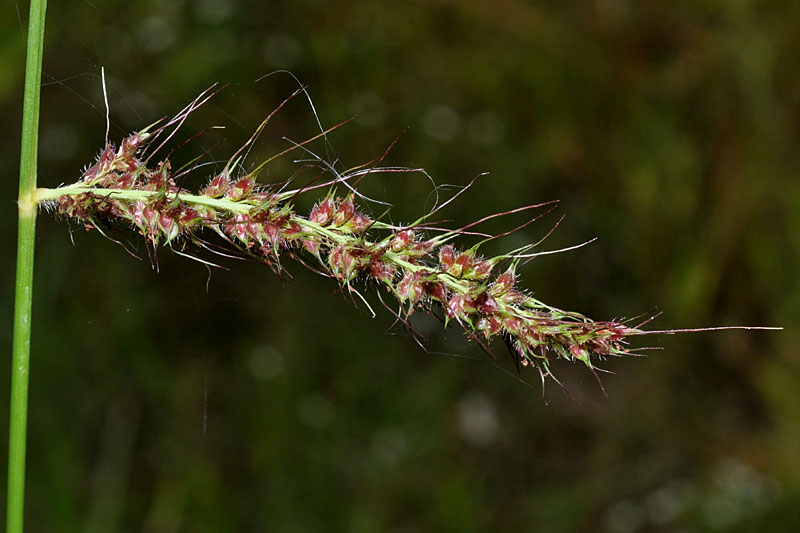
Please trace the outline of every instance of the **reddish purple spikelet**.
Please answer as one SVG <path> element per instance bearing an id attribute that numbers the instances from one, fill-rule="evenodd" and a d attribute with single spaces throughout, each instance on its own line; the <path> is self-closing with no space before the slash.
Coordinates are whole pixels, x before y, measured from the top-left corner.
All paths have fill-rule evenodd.
<path id="1" fill-rule="evenodd" d="M 246 176 L 241 178 L 231 185 L 228 189 L 224 191 L 224 196 L 234 201 L 239 201 L 249 196 L 253 193 L 255 186 L 255 179 L 251 176 Z"/>
<path id="2" fill-rule="evenodd" d="M 484 334 L 485 338 L 489 339 L 501 332 L 503 328 L 502 323 L 496 316 L 492 315 L 480 317 L 476 322 L 476 329 Z"/>
<path id="3" fill-rule="evenodd" d="M 328 260 L 331 272 L 336 277 L 344 282 L 348 282 L 358 276 L 370 263 L 368 252 L 357 246 L 340 245 L 333 249 L 328 256 Z"/>
<path id="4" fill-rule="evenodd" d="M 471 273 L 473 262 L 474 264 L 474 254 L 468 251 L 459 253 L 456 258 L 454 263 L 448 273 L 457 278 L 466 277 Z"/>
<path id="5" fill-rule="evenodd" d="M 446 302 L 445 309 L 448 318 L 466 317 L 466 304 L 468 296 L 463 294 L 453 294 L 450 299 Z"/>
<path id="6" fill-rule="evenodd" d="M 424 258 L 428 256 L 435 247 L 435 245 L 430 241 L 419 241 L 412 243 L 411 247 L 407 251 L 408 257 L 412 262 L 416 262 L 415 258 Z"/>
<path id="7" fill-rule="evenodd" d="M 333 226 L 340 227 L 344 225 L 352 218 L 355 213 L 355 208 L 352 195 L 348 195 L 344 200 L 339 200 L 335 206 L 335 213 L 333 217 Z"/>
<path id="8" fill-rule="evenodd" d="M 440 264 L 446 272 L 450 273 L 454 266 L 456 257 L 454 246 L 449 244 L 448 245 L 442 246 L 439 250 L 439 262 Z"/>
<path id="9" fill-rule="evenodd" d="M 315 205 L 312 209 L 309 220 L 321 226 L 327 226 L 333 221 L 334 211 L 334 200 L 330 197 L 326 197 L 325 199 Z"/>
<path id="10" fill-rule="evenodd" d="M 498 277 L 491 286 L 490 290 L 493 296 L 500 297 L 504 295 L 513 288 L 516 281 L 515 275 L 512 270 L 508 270 L 499 276 Z"/>
<path id="11" fill-rule="evenodd" d="M 493 270 L 494 265 L 491 261 L 485 260 L 479 260 L 475 262 L 471 271 L 469 274 L 469 279 L 482 280 L 488 278 L 491 274 Z"/>
<path id="12" fill-rule="evenodd" d="M 390 250 L 394 252 L 400 252 L 408 249 L 410 245 L 414 242 L 415 234 L 412 229 L 405 229 L 397 232 L 390 241 Z"/>
<path id="13" fill-rule="evenodd" d="M 429 281 L 424 283 L 424 290 L 428 297 L 437 302 L 442 303 L 446 302 L 448 298 L 448 294 L 444 284 L 440 282 L 433 282 Z"/>
<path id="14" fill-rule="evenodd" d="M 226 195 L 231 187 L 231 182 L 227 173 L 222 173 L 212 178 L 209 183 L 200 193 L 202 195 L 211 198 L 220 198 Z"/>
<path id="15" fill-rule="evenodd" d="M 149 136 L 147 133 L 140 132 L 130 135 L 121 142 L 119 150 L 116 155 L 116 159 L 120 161 L 128 161 L 129 164 L 135 161 L 135 157 Z"/>
<path id="16" fill-rule="evenodd" d="M 305 239 L 302 241 L 305 249 L 310 253 L 315 256 L 319 257 L 319 254 L 321 246 L 319 242 L 315 240 L 311 239 Z"/>
<path id="17" fill-rule="evenodd" d="M 376 280 L 386 284 L 390 284 L 394 277 L 395 273 L 395 268 L 380 259 L 374 258 L 370 261 L 369 270 L 369 275 Z"/>
<path id="18" fill-rule="evenodd" d="M 412 307 L 418 303 L 422 298 L 424 294 L 424 289 L 420 281 L 420 272 L 406 272 L 395 288 L 395 293 L 398 299 L 403 303 L 407 303 Z"/>
<path id="19" fill-rule="evenodd" d="M 365 231 L 373 224 L 373 220 L 365 214 L 356 211 L 343 227 L 345 229 L 349 229 L 354 234 L 359 234 Z"/>

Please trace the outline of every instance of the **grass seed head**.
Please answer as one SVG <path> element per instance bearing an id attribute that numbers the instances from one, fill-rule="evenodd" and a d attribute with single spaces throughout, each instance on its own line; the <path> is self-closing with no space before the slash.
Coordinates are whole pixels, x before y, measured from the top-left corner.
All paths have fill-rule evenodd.
<path id="1" fill-rule="evenodd" d="M 627 338 L 649 333 L 621 322 L 597 322 L 577 314 L 550 307 L 517 289 L 516 267 L 521 259 L 533 257 L 526 246 L 523 253 L 486 258 L 479 257 L 477 247 L 461 250 L 454 244 L 446 243 L 477 223 L 427 239 L 419 223 L 404 227 L 378 222 L 360 210 L 348 175 L 341 175 L 320 158 L 320 168 L 335 175 L 327 194 L 315 203 L 307 216 L 297 213 L 290 203 L 299 192 L 319 189 L 315 186 L 290 192 L 257 184 L 254 172 L 236 177 L 231 169 L 238 167 L 230 162 L 196 194 L 178 187 L 168 159 L 151 166 L 148 162 L 163 144 L 147 153 L 151 144 L 172 125 L 181 122 L 180 115 L 154 131 L 141 131 L 123 139 L 118 148 L 109 143 L 77 183 L 57 189 L 56 213 L 102 231 L 126 226 L 142 234 L 152 246 L 163 245 L 184 252 L 191 249 L 213 249 L 206 241 L 208 232 L 222 237 L 224 253 L 241 255 L 267 264 L 282 274 L 281 256 L 287 254 L 353 290 L 352 283 L 364 279 L 386 288 L 401 305 L 395 316 L 407 323 L 416 309 L 442 313 L 445 324 L 456 323 L 485 350 L 493 338 L 502 337 L 517 365 L 537 367 L 542 376 L 554 378 L 550 364 L 557 358 L 581 363 L 594 373 L 595 362 L 602 357 L 628 355 Z M 345 185 L 349 191 L 344 197 L 336 196 L 335 187 Z M 315 267 L 301 256 L 305 253 L 316 263 Z M 487 220 L 519 209 L 481 219 Z M 425 230 L 442 229 L 430 225 Z"/>

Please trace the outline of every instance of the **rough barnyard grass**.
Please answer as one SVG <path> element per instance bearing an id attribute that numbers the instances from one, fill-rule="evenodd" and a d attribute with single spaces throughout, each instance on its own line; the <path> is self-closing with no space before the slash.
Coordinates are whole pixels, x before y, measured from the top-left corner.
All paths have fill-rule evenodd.
<path id="1" fill-rule="evenodd" d="M 59 216 L 97 230 L 111 239 L 119 229 L 133 229 L 144 237 L 151 260 L 157 265 L 157 251 L 161 246 L 214 267 L 214 263 L 197 255 L 201 250 L 220 255 L 246 256 L 270 266 L 278 274 L 285 277 L 284 258 L 296 259 L 312 270 L 336 280 L 344 292 L 369 304 L 360 291 L 378 285 L 378 300 L 421 341 L 410 320 L 415 312 L 432 312 L 440 316 L 445 325 L 456 324 L 493 359 L 493 340 L 500 339 L 507 347 L 517 367 L 535 367 L 544 382 L 548 376 L 560 384 L 550 368 L 555 358 L 582 363 L 597 377 L 597 362 L 610 356 L 636 355 L 625 344 L 631 336 L 655 333 L 626 321 L 594 321 L 578 313 L 563 311 L 539 301 L 518 286 L 518 269 L 524 262 L 539 255 L 561 251 L 535 251 L 541 241 L 500 256 L 486 257 L 480 254 L 480 246 L 501 235 L 486 235 L 473 229 L 480 223 L 502 215 L 529 210 L 535 213 L 523 226 L 552 210 L 554 201 L 531 205 L 487 217 L 457 229 L 446 229 L 430 220 L 436 212 L 459 196 L 460 192 L 408 225 L 390 224 L 366 213 L 357 203 L 368 201 L 357 189 L 358 182 L 367 174 L 408 170 L 381 166 L 383 156 L 361 167 L 342 172 L 304 146 L 325 133 L 296 144 L 248 172 L 243 169 L 243 157 L 278 108 L 264 120 L 250 140 L 196 193 L 179 186 L 180 179 L 195 167 L 175 171 L 168 157 L 158 162 L 152 161 L 189 115 L 214 94 L 207 90 L 169 121 L 146 128 L 123 139 L 119 146 L 107 142 L 94 164 L 88 167 L 76 183 L 55 189 L 39 189 L 36 200 L 54 209 Z M 317 179 L 297 189 L 291 188 L 293 180 L 271 185 L 258 183 L 257 176 L 271 160 L 292 150 L 305 150 L 320 172 Z M 297 213 L 293 203 L 299 194 L 319 193 L 319 199 L 307 215 Z M 479 244 L 462 249 L 452 242 L 463 235 L 480 236 Z"/>

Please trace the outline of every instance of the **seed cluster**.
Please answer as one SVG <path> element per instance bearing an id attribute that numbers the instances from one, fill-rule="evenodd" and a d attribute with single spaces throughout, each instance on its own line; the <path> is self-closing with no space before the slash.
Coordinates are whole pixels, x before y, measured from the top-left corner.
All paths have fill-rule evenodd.
<path id="1" fill-rule="evenodd" d="M 118 148 L 109 143 L 77 183 L 53 190 L 57 214 L 102 231 L 122 225 L 136 229 L 154 250 L 160 245 L 183 249 L 206 244 L 201 232 L 210 230 L 221 236 L 229 248 L 264 262 L 282 273 L 281 257 L 287 255 L 307 262 L 309 255 L 319 263 L 318 270 L 338 280 L 346 290 L 354 292 L 353 281 L 372 281 L 386 288 L 400 304 L 395 314 L 405 322 L 416 311 L 437 311 L 445 323 L 456 322 L 491 355 L 488 342 L 497 337 L 504 340 L 517 364 L 535 366 L 544 377 L 553 377 L 549 365 L 553 358 L 580 361 L 593 372 L 596 357 L 625 355 L 624 339 L 642 331 L 618 322 L 598 322 L 545 305 L 517 287 L 516 260 L 508 257 L 482 258 L 476 248 L 460 250 L 449 242 L 458 232 L 446 232 L 429 239 L 421 226 L 401 227 L 379 222 L 358 209 L 353 189 L 342 195 L 336 192 L 336 183 L 305 217 L 295 212 L 291 202 L 298 191 L 283 191 L 258 184 L 253 173 L 235 177 L 228 165 L 197 194 L 177 186 L 169 159 L 150 167 L 144 154 L 152 135 L 145 130 L 125 138 Z"/>

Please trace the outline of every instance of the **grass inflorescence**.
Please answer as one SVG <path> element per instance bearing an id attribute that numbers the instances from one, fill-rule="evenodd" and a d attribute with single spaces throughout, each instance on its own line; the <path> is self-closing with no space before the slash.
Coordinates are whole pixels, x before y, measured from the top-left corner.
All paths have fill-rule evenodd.
<path id="1" fill-rule="evenodd" d="M 652 333 L 619 321 L 596 321 L 546 305 L 518 287 L 518 269 L 525 260 L 550 252 L 533 252 L 534 244 L 501 256 L 485 257 L 479 253 L 480 245 L 497 237 L 473 231 L 474 226 L 490 218 L 514 212 L 552 207 L 552 201 L 490 216 L 456 230 L 445 229 L 430 221 L 431 215 L 458 195 L 406 226 L 387 223 L 366 213 L 357 203 L 363 198 L 356 188 L 359 179 L 371 171 L 394 171 L 393 167 L 366 166 L 341 175 L 319 158 L 320 166 L 335 176 L 327 182 L 309 184 L 299 189 L 288 189 L 290 181 L 275 185 L 260 184 L 256 178 L 264 164 L 248 172 L 241 170 L 241 155 L 273 115 L 267 117 L 250 141 L 196 193 L 178 186 L 178 180 L 185 172 L 174 172 L 169 157 L 153 165 L 149 160 L 164 145 L 154 142 L 172 126 L 179 127 L 188 115 L 209 97 L 205 92 L 173 119 L 158 127 L 152 126 L 128 136 L 117 146 L 108 142 L 93 165 L 87 168 L 78 182 L 55 189 L 38 189 L 37 201 L 50 206 L 63 218 L 74 220 L 110 236 L 110 231 L 121 226 L 136 229 L 145 239 L 152 260 L 162 245 L 212 266 L 212 262 L 197 258 L 192 250 L 202 249 L 224 255 L 244 255 L 264 263 L 281 275 L 286 274 L 282 261 L 286 256 L 300 261 L 311 269 L 337 280 L 347 294 L 356 295 L 369 306 L 357 288 L 371 282 L 385 288 L 377 293 L 381 303 L 419 339 L 409 319 L 415 311 L 437 312 L 445 324 L 456 323 L 493 358 L 490 342 L 498 337 L 506 344 L 517 366 L 532 366 L 543 378 L 553 378 L 551 363 L 555 358 L 583 363 L 596 377 L 596 362 L 604 357 L 633 355 L 626 345 L 627 337 Z M 307 215 L 296 212 L 293 202 L 300 193 L 325 190 Z M 470 248 L 460 249 L 451 242 L 461 235 L 482 235 L 483 240 Z M 220 236 L 223 244 L 212 244 L 204 235 L 210 231 Z M 389 292 L 396 303 L 390 306 L 380 293 Z"/>

